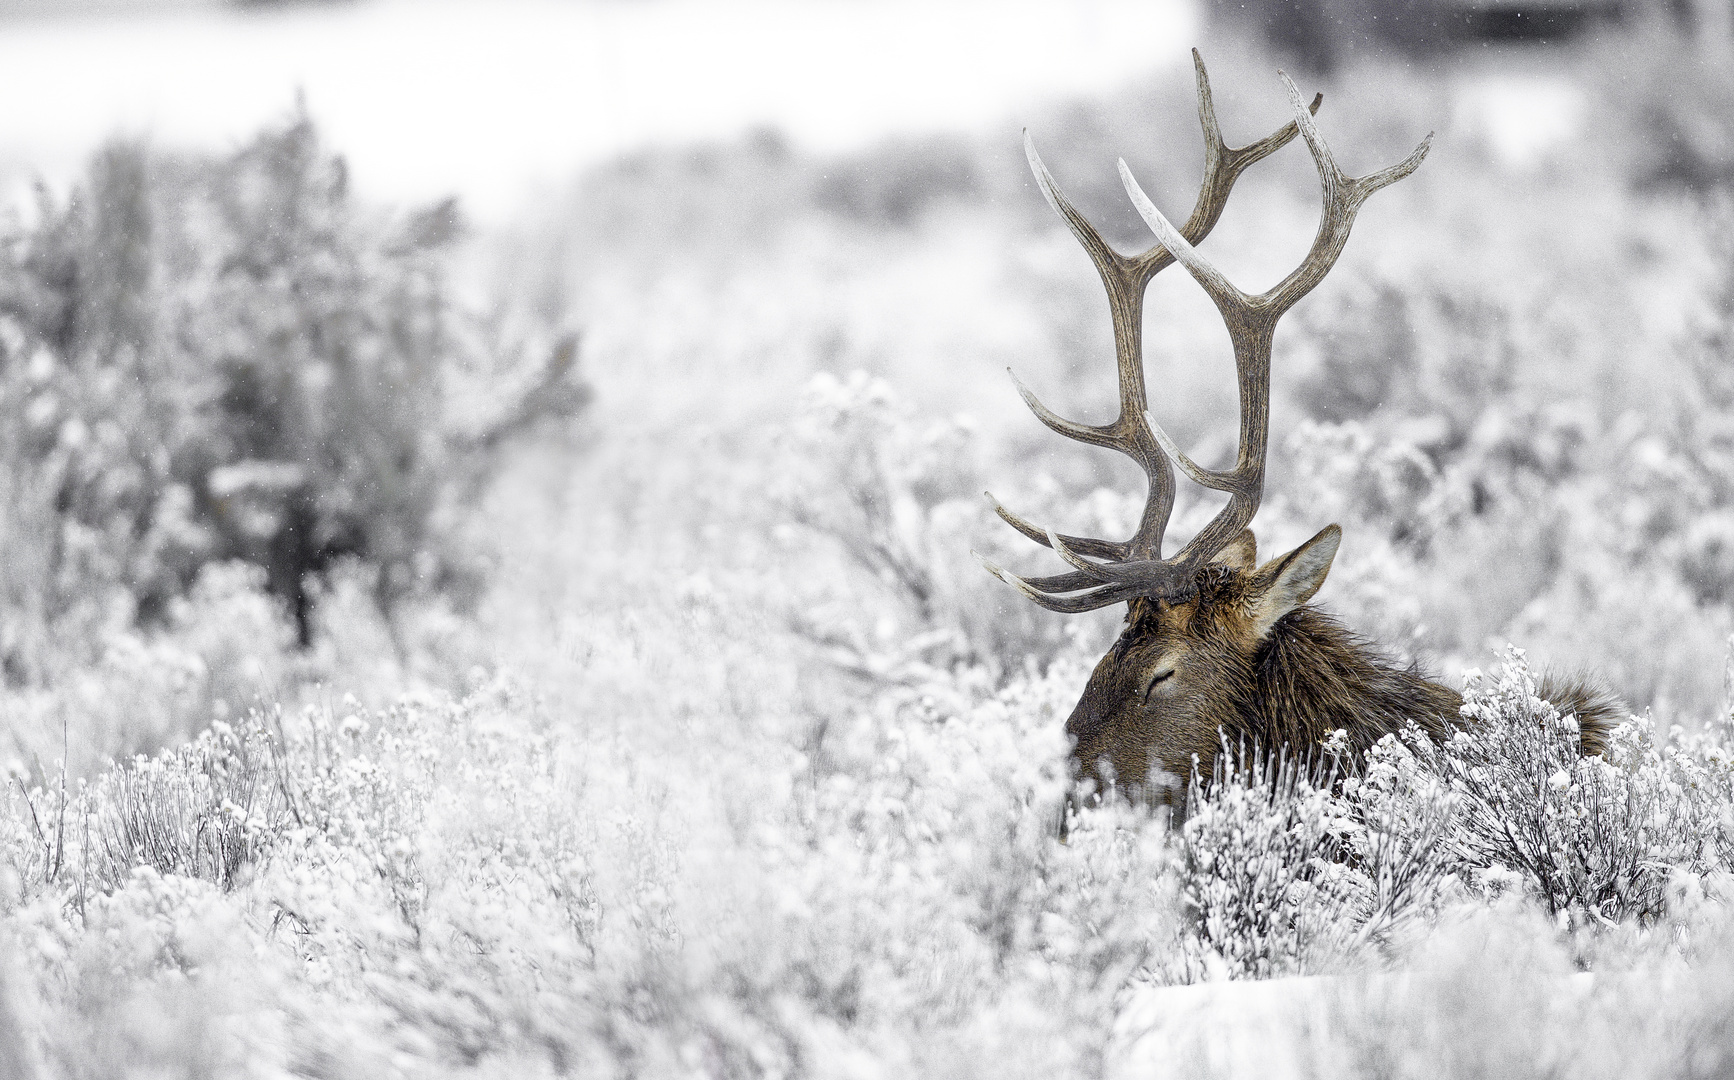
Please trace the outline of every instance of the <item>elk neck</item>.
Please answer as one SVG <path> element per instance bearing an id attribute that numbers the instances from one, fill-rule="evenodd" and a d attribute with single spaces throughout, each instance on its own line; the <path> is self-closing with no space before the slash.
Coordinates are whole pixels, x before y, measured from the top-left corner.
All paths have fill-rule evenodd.
<path id="1" fill-rule="evenodd" d="M 1241 711 L 1247 730 L 1228 733 L 1267 746 L 1287 745 L 1298 748 L 1318 745 L 1338 728 L 1344 729 L 1358 755 L 1387 733 L 1397 731 L 1413 720 L 1435 739 L 1448 734 L 1459 725 L 1460 694 L 1426 678 L 1414 668 L 1399 667 L 1371 643 L 1343 627 L 1331 614 L 1304 604 L 1277 621 L 1255 653 L 1252 694 Z"/>

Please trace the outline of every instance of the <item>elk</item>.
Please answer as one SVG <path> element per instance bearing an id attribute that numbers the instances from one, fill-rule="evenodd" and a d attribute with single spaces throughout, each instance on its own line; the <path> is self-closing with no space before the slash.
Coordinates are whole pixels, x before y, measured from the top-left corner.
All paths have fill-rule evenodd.
<path id="1" fill-rule="evenodd" d="M 1313 121 L 1323 95 L 1306 105 L 1292 81 L 1280 73 L 1296 117 L 1277 132 L 1243 147 L 1229 147 L 1220 133 L 1204 63 L 1193 51 L 1205 148 L 1204 179 L 1190 218 L 1177 230 L 1147 198 L 1122 159 L 1118 169 L 1127 194 L 1159 242 L 1135 257 L 1115 251 L 1063 195 L 1025 132 L 1025 152 L 1042 193 L 1089 255 L 1108 293 L 1118 369 L 1119 416 L 1107 426 L 1076 423 L 1050 412 L 1013 373 L 1018 392 L 1039 420 L 1061 436 L 1128 455 L 1147 476 L 1148 496 L 1134 536 L 1123 542 L 1060 534 L 1028 523 L 987 495 L 1001 519 L 1069 564 L 1070 572 L 1046 577 L 1019 577 L 978 556 L 988 571 L 1046 609 L 1073 614 L 1124 602 L 1128 607 L 1122 634 L 1096 667 L 1067 723 L 1074 773 L 1100 795 L 1114 789 L 1135 801 L 1182 811 L 1193 770 L 1206 780 L 1224 743 L 1307 751 L 1338 729 L 1346 731 L 1355 759 L 1381 737 L 1414 722 L 1436 738 L 1460 725 L 1460 694 L 1392 661 L 1310 602 L 1325 580 L 1342 538 L 1334 523 L 1298 547 L 1260 565 L 1250 525 L 1262 498 L 1269 429 L 1270 367 L 1274 329 L 1281 316 L 1322 281 L 1343 250 L 1359 207 L 1374 193 L 1414 172 L 1428 152 L 1431 135 L 1400 163 L 1363 177 L 1349 177 L 1337 165 Z M 1226 470 L 1205 469 L 1184 454 L 1148 410 L 1141 341 L 1143 297 L 1153 276 L 1178 261 L 1213 301 L 1229 332 L 1238 377 L 1239 433 L 1236 461 Z M 1312 154 L 1324 196 L 1319 230 L 1303 263 L 1267 292 L 1250 296 L 1231 283 L 1196 251 L 1218 220 L 1239 174 L 1298 135 Z M 1583 680 L 1546 677 L 1541 695 L 1578 718 L 1585 753 L 1599 753 L 1622 713 L 1614 700 Z M 1228 494 L 1227 505 L 1179 551 L 1164 559 L 1163 540 L 1174 502 L 1176 465 L 1194 484 Z"/>

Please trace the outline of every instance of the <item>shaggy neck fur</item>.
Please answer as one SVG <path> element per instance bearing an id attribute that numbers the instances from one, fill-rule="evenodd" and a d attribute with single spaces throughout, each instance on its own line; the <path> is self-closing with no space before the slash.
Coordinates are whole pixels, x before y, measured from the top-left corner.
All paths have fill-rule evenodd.
<path id="1" fill-rule="evenodd" d="M 1235 733 L 1265 745 L 1316 746 L 1338 728 L 1345 729 L 1356 751 L 1364 751 L 1386 733 L 1396 732 L 1412 720 L 1437 739 L 1458 726 L 1461 696 L 1409 669 L 1398 668 L 1374 646 L 1316 608 L 1302 606 L 1280 619 L 1255 654 L 1251 693 L 1237 704 L 1246 729 Z"/>

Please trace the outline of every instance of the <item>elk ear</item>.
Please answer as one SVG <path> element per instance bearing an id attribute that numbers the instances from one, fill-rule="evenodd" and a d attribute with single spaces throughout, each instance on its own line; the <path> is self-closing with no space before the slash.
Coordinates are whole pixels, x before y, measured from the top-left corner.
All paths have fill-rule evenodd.
<path id="1" fill-rule="evenodd" d="M 1283 616 L 1311 599 L 1323 584 L 1339 547 L 1341 536 L 1340 526 L 1332 524 L 1292 551 L 1268 563 L 1257 571 L 1252 596 L 1252 620 L 1255 637 L 1261 640 Z"/>
<path id="2" fill-rule="evenodd" d="M 1251 530 L 1244 528 L 1210 561 L 1222 564 L 1243 572 L 1250 572 L 1255 568 L 1257 561 L 1256 540 Z"/>

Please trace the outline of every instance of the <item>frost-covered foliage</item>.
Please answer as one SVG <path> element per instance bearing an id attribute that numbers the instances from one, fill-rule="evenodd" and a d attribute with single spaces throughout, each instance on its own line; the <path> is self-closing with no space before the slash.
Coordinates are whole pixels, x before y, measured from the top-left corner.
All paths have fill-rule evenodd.
<path id="1" fill-rule="evenodd" d="M 140 866 L 164 874 L 202 879 L 227 890 L 264 859 L 290 818 L 281 742 L 265 730 L 256 712 L 238 730 L 219 719 L 192 741 L 148 757 L 140 755 L 115 766 L 88 782 L 60 771 L 45 784 L 27 785 L 27 771 L 15 767 L 11 776 L 8 857 L 19 898 L 47 891 L 66 895 L 81 910 L 91 895 L 109 892 L 126 881 Z"/>
<path id="2" fill-rule="evenodd" d="M 1481 848 L 1478 762 L 1495 745 L 1534 757 L 1569 733 L 1535 699 L 1520 658 L 1469 697 L 1477 733 L 1418 754 L 1389 739 L 1349 778 L 1247 751 L 1194 793 L 1196 808 L 1178 833 L 1122 806 L 1083 814 L 1063 844 L 1054 829 L 1064 790 L 1058 723 L 1079 673 L 1065 668 L 939 699 L 896 683 L 816 736 L 798 714 L 747 719 L 729 699 L 730 674 L 707 663 L 733 654 L 738 678 L 764 666 L 719 644 L 705 645 L 700 681 L 713 707 L 706 727 L 644 716 L 650 730 L 577 726 L 511 681 L 491 681 L 460 702 L 412 696 L 381 712 L 353 700 L 217 726 L 184 748 L 118 766 L 84 787 L 11 788 L 0 847 L 1 905 L 31 1053 L 58 1071 L 101 1059 L 164 1064 L 204 1059 L 317 1072 L 326 1061 L 392 1061 L 411 1074 L 718 1071 L 759 1076 L 842 1062 L 919 1074 L 1099 1075 L 1123 1049 L 1113 1021 L 1127 994 L 1153 983 L 1436 964 L 1435 921 L 1473 921 L 1489 901 L 1548 912 L 1551 866 L 1576 866 L 1599 840 L 1558 830 L 1559 803 L 1507 806 L 1516 835 L 1556 846 L 1495 867 Z M 1647 882 L 1633 882 L 1624 908 L 1557 905 L 1596 916 L 1573 925 L 1604 935 L 1565 946 L 1601 970 L 1723 962 L 1728 924 L 1713 856 L 1685 854 L 1680 831 L 1648 870 L 1666 883 L 1651 910 Z M 1654 763 L 1726 784 L 1727 749 L 1702 737 L 1669 752 L 1581 762 L 1580 770 L 1632 769 L 1616 810 L 1666 786 Z M 628 709 L 635 693 L 597 649 L 569 676 L 598 704 Z M 1543 778 L 1541 787 L 1590 810 L 1610 803 L 1608 788 L 1575 790 Z M 637 670 L 654 670 L 662 645 L 644 638 Z M 739 614 L 716 606 L 711 616 L 740 630 Z M 693 750 L 671 752 L 668 734 L 683 731 Z"/>
<path id="3" fill-rule="evenodd" d="M 832 735 L 821 762 L 769 743 L 758 746 L 758 799 L 729 803 L 727 790 L 698 782 L 685 789 L 690 805 L 618 802 L 624 747 L 584 746 L 508 685 L 489 685 L 459 704 L 408 700 L 381 714 L 347 701 L 337 710 L 250 720 L 245 732 L 220 727 L 184 749 L 120 766 L 69 797 L 57 790 L 16 791 L 2 858 L 9 871 L 6 926 L 42 996 L 35 1010 L 70 1041 L 43 1045 L 47 1059 L 70 1055 L 110 1002 L 144 994 L 170 964 L 199 987 L 251 971 L 250 1000 L 286 1010 L 268 1029 L 248 1029 L 224 1047 L 288 1067 L 390 1054 L 419 1071 L 461 1068 L 660 1072 L 686 1064 L 758 1073 L 843 1054 L 949 1073 L 976 1061 L 1028 1055 L 1030 1072 L 1089 1070 L 1105 1051 L 1115 997 L 1163 928 L 1161 831 L 1150 822 L 1103 813 L 1059 846 L 1052 835 L 1061 792 L 1053 720 L 1061 687 L 1033 679 L 946 716 L 913 701 L 860 715 Z M 158 1052 L 125 1029 L 110 1034 L 118 1054 Z M 186 1023 L 203 1023 L 203 988 L 188 998 Z"/>
<path id="4" fill-rule="evenodd" d="M 841 379 L 823 372 L 810 379 L 798 416 L 781 435 L 789 467 L 778 472 L 777 502 L 785 519 L 776 525 L 788 549 L 816 561 L 842 556 L 843 572 L 826 575 L 822 588 L 800 594 L 790 618 L 815 640 L 826 643 L 840 662 L 883 679 L 897 672 L 916 680 L 957 664 L 985 666 L 997 677 L 1032 662 L 1043 664 L 1078 644 L 1081 627 L 1048 619 L 1036 608 L 1006 604 L 1002 584 L 980 571 L 970 553 L 975 543 L 996 555 L 1026 541 L 1015 534 L 977 538 L 985 477 L 970 416 L 958 413 L 944 419 L 924 419 L 884 380 L 856 371 Z M 1082 509 L 1095 521 L 1084 527 L 1117 533 L 1135 508 L 1102 489 Z M 861 638 L 860 604 L 877 601 L 884 604 L 870 639 Z M 877 586 L 864 598 L 860 585 Z"/>
<path id="5" fill-rule="evenodd" d="M 1242 746 L 1226 747 L 1208 787 L 1195 778 L 1189 801 L 1193 808 L 1178 837 L 1178 894 L 1189 928 L 1157 970 L 1167 979 L 1260 978 L 1334 968 L 1352 962 L 1359 951 L 1386 943 L 1419 920 L 1433 917 L 1452 894 L 1458 863 L 1447 852 L 1454 802 L 1437 776 L 1412 766 L 1413 757 L 1394 761 L 1389 742 L 1371 750 L 1365 763 L 1346 762 L 1337 743 L 1315 749 L 1309 759 Z"/>
<path id="6" fill-rule="evenodd" d="M 1672 740 L 1658 736 L 1650 719 L 1634 717 L 1615 730 L 1604 755 L 1583 758 L 1576 718 L 1539 699 L 1527 668 L 1514 657 L 1490 686 L 1477 676 L 1466 686 L 1466 730 L 1423 752 L 1458 796 L 1458 854 L 1476 868 L 1520 873 L 1551 909 L 1609 921 L 1662 914 L 1669 880 L 1675 872 L 1702 873 L 1727 867 L 1731 751 L 1710 732 L 1682 747 L 1677 729 Z"/>
<path id="7" fill-rule="evenodd" d="M 1510 650 L 1495 679 L 1474 673 L 1465 688 L 1462 730 L 1435 746 L 1419 728 L 1381 740 L 1345 777 L 1300 768 L 1291 760 L 1258 755 L 1218 774 L 1214 784 L 1193 794 L 1199 807 L 1182 832 L 1195 876 L 1186 895 L 1207 939 L 1232 941 L 1252 958 L 1230 967 L 1264 974 L 1301 968 L 1293 957 L 1319 929 L 1385 931 L 1416 911 L 1424 912 L 1460 887 L 1492 896 L 1512 887 L 1558 914 L 1603 923 L 1661 918 L 1667 908 L 1670 885 L 1680 874 L 1696 877 L 1727 871 L 1734 814 L 1734 768 L 1725 725 L 1688 736 L 1679 728 L 1662 737 L 1648 718 L 1634 716 L 1614 730 L 1605 755 L 1583 757 L 1576 718 L 1541 700 L 1521 650 Z M 1270 920 L 1238 927 L 1225 925 L 1219 912 Z"/>
<path id="8" fill-rule="evenodd" d="M 212 252 L 269 242 L 253 212 L 293 188 L 304 226 L 264 260 L 166 265 L 152 282 L 199 282 L 106 306 L 150 325 L 187 313 L 193 348 L 141 356 L 252 380 L 277 396 L 189 398 L 151 382 L 208 473 L 144 452 L 170 436 L 66 410 L 137 406 L 111 352 L 22 351 L 0 371 L 21 468 L 1 472 L 1 644 L 17 661 L 0 705 L 0 1075 L 1094 1076 L 1159 1072 L 1136 1059 L 1135 1002 L 1185 1002 L 1259 985 L 1306 997 L 1320 1075 L 1485 1075 L 1718 1072 L 1729 1058 L 1731 737 L 1716 687 L 1725 657 L 1727 252 L 1725 213 L 1584 165 L 1594 145 L 1532 174 L 1508 171 L 1453 119 L 1426 168 L 1364 214 L 1341 265 L 1278 335 L 1271 480 L 1257 528 L 1267 554 L 1340 520 L 1346 543 L 1319 602 L 1398 653 L 1461 673 L 1508 639 L 1605 674 L 1640 713 L 1592 760 L 1517 655 L 1466 685 L 1466 733 L 1438 745 L 1395 735 L 1353 761 L 1341 746 L 1229 749 L 1177 828 L 1120 805 L 1080 814 L 1058 840 L 1066 789 L 1064 720 L 1119 613 L 1064 620 L 1035 609 L 972 564 L 970 549 L 1017 568 L 1056 564 L 990 515 L 980 490 L 1056 529 L 1123 537 L 1142 505 L 1136 476 L 1039 428 L 1001 375 L 1008 362 L 1058 410 L 1099 422 L 1110 394 L 1106 316 L 1086 261 L 1026 182 L 1014 139 L 900 146 L 886 156 L 819 162 L 777 139 L 647 156 L 600 173 L 501 250 L 530 309 L 424 334 L 446 289 L 448 215 L 379 219 L 343 200 L 332 160 L 278 132 L 230 161 L 193 166 L 130 150 L 105 159 L 122 209 L 183 193 Z M 472 604 L 435 592 L 384 617 L 377 599 L 403 583 L 379 562 L 335 560 L 314 587 L 311 649 L 247 551 L 223 548 L 182 567 L 155 521 L 196 525 L 213 476 L 244 523 L 265 521 L 301 437 L 319 446 L 320 522 L 362 519 L 399 555 L 430 536 L 487 557 Z M 1196 146 L 1190 88 L 1182 81 L 1034 123 L 1057 175 L 1120 244 L 1136 238 L 1109 164 L 1124 151 L 1154 190 L 1192 192 L 1173 146 Z M 1208 351 L 1220 324 L 1172 273 L 1150 293 L 1152 406 L 1203 462 L 1231 452 L 1233 382 Z M 1238 280 L 1303 249 L 1316 223 L 1316 178 L 1294 153 L 1252 176 L 1208 244 Z M 500 449 L 494 432 L 544 375 L 542 330 L 572 306 L 599 402 L 582 444 L 559 435 Z M 1399 129 L 1406 141 L 1453 115 L 1435 87 L 1381 71 L 1329 87 L 1323 122 L 1346 159 Z M 353 329 L 350 378 L 392 376 L 308 420 L 339 380 L 318 313 Z M 140 238 L 85 204 L 42 216 L 86 247 Z M 496 467 L 451 476 L 475 502 L 428 500 L 424 470 L 473 450 Z M 170 166 L 251 178 L 234 189 L 154 187 Z M 1183 487 L 1170 537 L 1181 542 L 1214 512 L 1208 496 Z M 101 267 L 156 266 L 167 224 Z M 259 402 L 307 423 L 275 430 L 234 419 Z M 437 430 L 442 450 L 406 461 L 384 452 Z M 1224 1031 L 1224 1017 L 1173 1010 L 1190 1032 Z M 402 357 L 452 359 L 430 386 Z M 345 440 L 400 393 L 406 412 Z M 1220 99 L 1233 141 L 1256 125 Z M 1255 64 L 1216 64 L 1221 87 Z"/>
<path id="9" fill-rule="evenodd" d="M 1331 791 L 1332 775 L 1289 757 L 1286 751 L 1268 752 L 1257 748 L 1229 747 L 1221 757 L 1207 798 L 1196 778 L 1188 801 L 1194 808 L 1182 831 L 1181 901 L 1194 920 L 1195 931 L 1205 959 L 1202 969 L 1184 972 L 1192 979 L 1218 975 L 1261 978 L 1305 969 L 1321 941 L 1342 926 L 1350 898 L 1340 809 Z"/>
<path id="10" fill-rule="evenodd" d="M 1436 746 L 1418 729 L 1382 740 L 1357 764 L 1332 757 L 1333 746 L 1316 748 L 1316 764 L 1306 766 L 1287 754 L 1226 747 L 1212 784 L 1193 784 L 1191 815 L 1180 832 L 1178 897 L 1192 928 L 1167 968 L 1173 977 L 1263 977 L 1332 968 L 1365 946 L 1389 945 L 1456 902 L 1511 893 L 1573 923 L 1609 926 L 1666 919 L 1678 884 L 1727 873 L 1734 816 L 1734 758 L 1725 727 L 1659 736 L 1648 717 L 1633 717 L 1615 729 L 1605 755 L 1583 757 L 1576 720 L 1540 698 L 1520 650 L 1512 650 L 1492 680 L 1475 673 L 1466 687 L 1462 730 Z"/>
<path id="11" fill-rule="evenodd" d="M 311 123 L 302 117 L 224 158 L 184 158 L 121 142 L 99 153 L 85 182 L 62 204 L 43 193 L 33 214 L 11 213 L 0 236 L 0 481 L 5 495 L 0 534 L 9 555 L 0 578 L 0 667 L 11 687 L 51 683 L 57 662 L 126 625 L 159 626 L 209 565 L 240 559 L 264 568 L 269 589 L 290 606 L 303 646 L 312 640 L 308 577 L 349 555 L 368 567 L 381 606 L 471 572 L 469 555 L 450 544 L 451 502 L 483 460 L 479 452 L 536 413 L 570 411 L 585 399 L 572 370 L 574 344 L 545 343 L 546 372 L 520 362 L 494 320 L 463 309 L 447 279 L 462 224 L 450 203 L 390 219 L 356 207 L 341 160 L 322 148 Z M 480 367 L 503 383 L 480 397 L 455 391 Z"/>
<path id="12" fill-rule="evenodd" d="M 305 649 L 321 627 L 314 601 L 346 582 L 362 581 L 396 637 L 415 634 L 413 607 L 471 603 L 484 565 L 464 538 L 462 508 L 505 437 L 543 414 L 575 412 L 589 392 L 576 376 L 574 339 L 556 345 L 557 324 L 471 310 L 448 279 L 464 226 L 451 203 L 391 217 L 355 205 L 343 167 L 303 116 L 225 157 L 189 158 L 118 141 L 96 156 L 87 179 L 63 202 L 42 193 L 33 212 L 10 211 L 0 224 L 0 549 L 0 679 L 8 689 L 5 710 L 39 717 L 8 728 L 70 729 L 73 747 L 110 755 L 152 749 L 192 734 L 220 700 L 239 710 L 257 693 L 289 691 L 298 662 L 282 641 L 275 611 L 238 611 L 267 589 Z M 84 698 L 97 683 L 108 714 L 135 704 L 128 737 L 107 738 Z M 43 754 L 41 737 L 23 740 L 25 754 Z"/>

